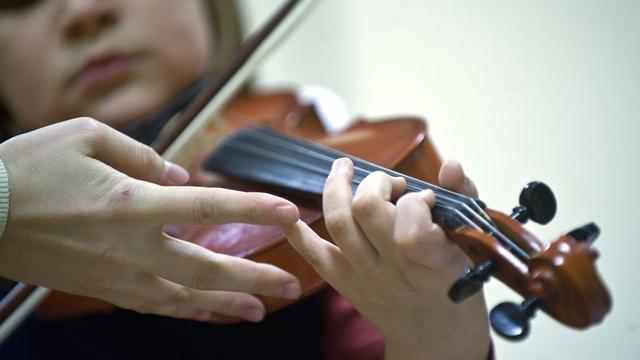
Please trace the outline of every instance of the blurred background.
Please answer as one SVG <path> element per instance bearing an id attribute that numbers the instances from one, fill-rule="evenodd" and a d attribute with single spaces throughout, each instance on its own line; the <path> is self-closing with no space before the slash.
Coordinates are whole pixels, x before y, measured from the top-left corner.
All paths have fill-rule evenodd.
<path id="1" fill-rule="evenodd" d="M 522 343 L 509 343 L 495 336 L 498 359 L 640 359 L 640 316 L 638 312 L 640 261 L 640 237 L 635 232 L 640 212 L 639 118 L 640 110 L 640 0 L 583 1 L 573 0 L 557 1 L 489 0 L 478 2 L 415 0 L 390 1 L 374 0 L 321 0 L 282 45 L 258 69 L 257 83 L 264 88 L 321 85 L 333 90 L 346 102 L 350 116 L 382 117 L 393 115 L 418 115 L 428 120 L 430 136 L 444 159 L 458 158 L 479 188 L 481 198 L 491 207 L 508 213 L 517 203 L 520 190 L 530 180 L 541 180 L 549 184 L 556 194 L 559 207 L 555 220 L 545 227 L 528 223 L 527 228 L 546 242 L 586 222 L 595 221 L 603 230 L 595 245 L 602 254 L 597 265 L 613 297 L 613 310 L 602 324 L 581 332 L 564 327 L 539 311 L 532 323 L 532 335 Z M 258 25 L 282 1 L 276 0 L 240 0 L 248 31 Z M 493 280 L 485 287 L 490 308 L 503 300 L 521 301 L 511 290 Z"/>

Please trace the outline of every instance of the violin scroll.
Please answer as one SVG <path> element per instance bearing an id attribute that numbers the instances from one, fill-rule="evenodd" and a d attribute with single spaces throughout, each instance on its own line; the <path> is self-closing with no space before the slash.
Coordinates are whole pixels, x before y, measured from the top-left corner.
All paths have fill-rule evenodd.
<path id="1" fill-rule="evenodd" d="M 599 233 L 598 227 L 591 223 L 573 230 L 550 244 L 546 244 L 522 227 L 521 221 L 527 217 L 537 222 L 549 221 L 555 212 L 555 199 L 550 189 L 542 183 L 530 183 L 520 196 L 521 209 L 510 216 L 490 209 L 485 210 L 495 227 L 492 231 L 480 231 L 470 226 L 448 231 L 449 237 L 460 246 L 476 265 L 474 269 L 467 269 L 450 290 L 449 296 L 454 302 L 459 302 L 479 291 L 490 276 L 494 276 L 524 297 L 524 302 L 519 305 L 507 302 L 497 305 L 490 313 L 491 325 L 498 334 L 511 340 L 520 340 L 529 334 L 529 320 L 539 308 L 563 324 L 576 328 L 584 328 L 600 322 L 610 310 L 611 302 L 608 292 L 594 265 L 599 253 L 591 247 Z"/>

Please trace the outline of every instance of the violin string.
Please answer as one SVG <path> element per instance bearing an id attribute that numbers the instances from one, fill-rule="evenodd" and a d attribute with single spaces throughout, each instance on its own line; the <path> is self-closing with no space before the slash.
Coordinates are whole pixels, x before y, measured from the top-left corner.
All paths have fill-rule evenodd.
<path id="1" fill-rule="evenodd" d="M 348 157 L 354 162 L 354 183 L 359 185 L 364 178 L 372 172 L 377 171 L 382 171 L 392 176 L 402 177 L 407 180 L 407 191 L 419 191 L 427 189 L 432 189 L 436 195 L 437 202 L 443 205 L 450 202 L 459 207 L 463 208 L 474 217 L 477 217 L 479 212 L 490 224 L 490 220 L 471 198 L 439 187 L 360 159 L 336 151 L 332 149 L 324 148 L 316 144 L 303 141 L 292 138 L 265 128 L 254 128 L 249 135 L 254 140 L 260 140 L 267 141 L 269 145 L 279 147 L 286 151 L 293 151 L 298 154 L 304 153 L 312 158 L 323 161 L 324 168 L 319 170 L 325 177 L 329 174 L 325 168 L 330 168 L 333 161 L 340 157 Z M 485 223 L 482 218 L 477 220 Z M 474 205 L 475 209 L 471 208 L 470 204 Z M 284 157 L 282 161 L 288 161 Z"/>
<path id="2" fill-rule="evenodd" d="M 354 162 L 354 177 L 362 176 L 363 178 L 370 173 L 376 171 L 382 171 L 397 177 L 404 177 L 408 182 L 408 186 L 412 189 L 418 191 L 428 188 L 432 189 L 436 193 L 445 195 L 446 193 L 449 197 L 468 198 L 465 196 L 439 187 L 396 172 L 394 171 L 346 154 L 340 153 L 332 149 L 324 148 L 316 144 L 312 144 L 278 134 L 265 128 L 253 128 L 246 134 L 254 140 L 262 140 L 270 145 L 279 147 L 286 151 L 292 151 L 298 155 L 308 155 L 308 159 L 314 159 L 322 161 L 322 165 L 326 165 L 326 169 L 330 169 L 332 162 L 340 157 L 348 157 Z M 321 173 L 328 175 L 329 170 L 322 168 Z"/>
<path id="3" fill-rule="evenodd" d="M 523 260 L 529 259 L 529 255 L 498 230 L 478 212 L 484 213 L 471 198 L 436 186 L 345 154 L 340 153 L 332 149 L 324 148 L 316 144 L 302 141 L 277 133 L 265 128 L 256 127 L 244 131 L 228 145 L 242 151 L 248 151 L 255 155 L 318 173 L 324 177 L 328 175 L 332 162 L 339 157 L 349 157 L 354 163 L 354 177 L 352 185 L 352 190 L 360 184 L 367 175 L 374 171 L 382 171 L 392 176 L 400 176 L 407 179 L 407 191 L 419 191 L 431 188 L 436 196 L 436 206 L 434 210 L 434 218 L 439 216 L 438 211 L 447 211 L 464 224 L 478 230 L 483 231 L 475 223 L 479 223 L 488 235 L 496 237 L 512 253 Z M 257 146 L 253 143 L 257 141 L 265 142 L 272 147 Z M 294 160 L 288 152 L 293 152 L 298 158 Z M 474 204 L 477 209 L 472 209 L 468 203 Z M 440 216 L 441 220 L 446 220 L 447 216 Z M 469 214 L 476 222 L 468 218 Z M 275 151 L 276 147 L 283 151 Z M 471 201 L 461 201 L 466 198 Z"/>

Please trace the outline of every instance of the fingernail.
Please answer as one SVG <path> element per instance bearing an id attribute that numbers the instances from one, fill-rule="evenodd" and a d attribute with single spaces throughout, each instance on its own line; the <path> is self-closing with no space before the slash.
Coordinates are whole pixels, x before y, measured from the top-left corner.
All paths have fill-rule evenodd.
<path id="1" fill-rule="evenodd" d="M 189 178 L 189 173 L 183 168 L 177 165 L 167 161 L 165 161 L 165 175 L 171 185 L 179 185 L 183 184 L 187 182 Z"/>
<path id="2" fill-rule="evenodd" d="M 296 282 L 290 282 L 283 285 L 281 295 L 286 298 L 293 299 L 295 299 L 299 297 L 301 293 L 301 289 L 299 284 Z"/>
<path id="3" fill-rule="evenodd" d="M 348 167 L 348 165 L 352 162 L 347 158 L 340 158 L 336 160 L 335 160 L 332 165 L 332 172 L 335 173 L 343 173 L 347 171 Z"/>
<path id="4" fill-rule="evenodd" d="M 284 224 L 288 224 L 296 222 L 299 218 L 299 213 L 298 209 L 295 205 L 291 204 L 282 205 L 277 207 L 274 211 L 277 218 L 277 223 Z"/>
<path id="5" fill-rule="evenodd" d="M 252 306 L 244 310 L 243 315 L 245 319 L 254 322 L 258 322 L 262 320 L 264 316 L 262 309 L 255 307 Z"/>

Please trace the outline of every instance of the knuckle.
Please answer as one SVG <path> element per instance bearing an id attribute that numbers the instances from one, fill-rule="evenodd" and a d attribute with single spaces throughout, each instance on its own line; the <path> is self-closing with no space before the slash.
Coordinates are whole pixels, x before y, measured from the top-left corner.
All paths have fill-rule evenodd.
<path id="1" fill-rule="evenodd" d="M 100 214 L 96 214 L 96 217 L 105 220 L 109 221 L 113 220 L 124 221 L 138 218 L 136 210 L 137 209 L 136 205 L 138 196 L 141 189 L 139 185 L 134 181 L 124 179 L 116 184 L 109 193 L 106 206 L 100 208 Z"/>
<path id="2" fill-rule="evenodd" d="M 270 286 L 267 284 L 270 284 L 269 277 L 266 270 L 262 267 L 258 267 L 252 276 L 246 279 L 246 283 L 244 285 L 253 292 L 259 293 L 263 293 Z"/>
<path id="3" fill-rule="evenodd" d="M 218 281 L 219 283 L 220 277 L 218 271 L 214 270 L 210 268 L 202 268 L 197 270 L 193 273 L 191 282 L 195 288 L 202 289 L 209 289 L 217 285 L 219 286 Z"/>
<path id="4" fill-rule="evenodd" d="M 364 217 L 374 215 L 378 201 L 378 197 L 371 193 L 362 193 L 355 196 L 352 203 L 352 210 L 353 214 L 357 217 Z"/>
<path id="5" fill-rule="evenodd" d="M 105 273 L 100 273 L 93 276 L 92 280 L 94 283 L 94 287 L 105 293 L 112 293 L 117 291 L 117 287 L 119 283 L 118 279 L 117 279 L 109 274 Z"/>
<path id="6" fill-rule="evenodd" d="M 379 186 L 392 184 L 391 183 L 391 176 L 381 171 L 375 171 L 371 173 L 365 178 L 364 182 L 369 185 L 375 184 L 375 186 Z"/>
<path id="7" fill-rule="evenodd" d="M 135 147 L 135 152 L 134 156 L 136 157 L 140 170 L 145 173 L 150 174 L 157 173 L 160 167 L 159 158 L 156 153 L 152 148 L 144 144 L 140 144 Z"/>
<path id="8" fill-rule="evenodd" d="M 244 199 L 243 204 L 244 215 L 253 220 L 259 220 L 265 217 L 265 212 L 263 206 L 263 201 L 259 198 L 252 196 L 247 197 L 249 198 Z"/>
<path id="9" fill-rule="evenodd" d="M 385 180 L 390 179 L 390 176 L 387 174 L 383 172 L 378 170 L 373 172 L 368 176 L 371 178 L 379 181 L 381 180 Z"/>
<path id="10" fill-rule="evenodd" d="M 92 276 L 88 278 L 84 277 L 78 280 L 76 284 L 79 294 L 83 295 L 86 294 L 91 294 L 95 295 L 102 294 L 101 289 L 96 285 L 102 282 L 97 280 L 99 280 L 99 276 Z"/>
<path id="11" fill-rule="evenodd" d="M 315 269 L 320 269 L 322 268 L 324 263 L 322 258 L 318 252 L 312 249 L 307 249 L 304 254 L 304 257 L 309 264 Z"/>
<path id="12" fill-rule="evenodd" d="M 176 305 L 180 305 L 184 304 L 188 302 L 190 298 L 190 293 L 187 289 L 183 287 L 179 287 L 179 288 L 169 294 L 161 303 L 165 304 Z"/>
<path id="13" fill-rule="evenodd" d="M 413 192 L 401 196 L 397 201 L 395 205 L 399 208 L 407 207 L 411 207 L 411 209 L 415 209 L 414 205 L 417 205 L 418 210 L 419 209 L 423 208 L 422 203 L 424 202 L 421 197 L 419 193 Z"/>
<path id="14" fill-rule="evenodd" d="M 204 196 L 199 196 L 194 198 L 192 206 L 192 215 L 194 220 L 200 222 L 208 221 L 212 221 L 218 218 L 218 207 L 216 203 L 212 198 Z"/>
<path id="15" fill-rule="evenodd" d="M 120 251 L 118 247 L 113 245 L 105 245 L 99 249 L 98 254 L 98 258 L 101 263 L 106 264 L 111 264 L 119 262 L 121 256 Z"/>
<path id="16" fill-rule="evenodd" d="M 341 234 L 346 232 L 351 227 L 352 223 L 352 216 L 350 211 L 341 210 L 337 210 L 325 215 L 325 224 L 329 232 L 333 234 Z"/>
<path id="17" fill-rule="evenodd" d="M 154 308 L 153 306 L 147 303 L 139 303 L 134 306 L 130 307 L 133 310 L 141 314 L 150 314 L 155 313 Z"/>
<path id="18" fill-rule="evenodd" d="M 90 117 L 79 117 L 74 119 L 70 120 L 71 125 L 75 127 L 75 129 L 79 131 L 94 132 L 99 131 L 104 125 L 98 121 Z"/>
<path id="19" fill-rule="evenodd" d="M 397 247 L 401 253 L 405 254 L 410 254 L 418 250 L 421 245 L 424 245 L 424 232 L 419 231 L 417 227 L 411 227 L 411 228 L 403 230 L 401 234 L 394 236 L 394 241 Z"/>
<path id="20" fill-rule="evenodd" d="M 82 117 L 71 120 L 73 129 L 75 134 L 77 134 L 86 141 L 91 142 L 89 143 L 99 142 L 103 137 L 107 126 L 92 118 L 88 117 Z"/>

